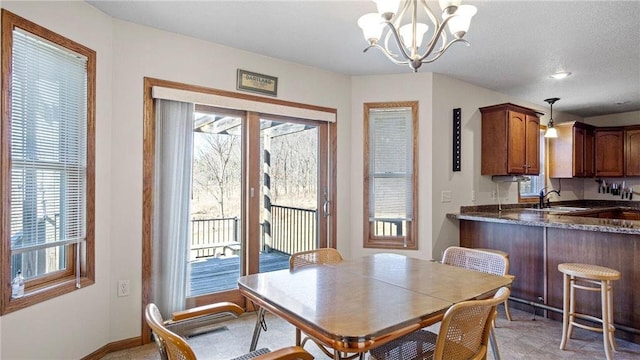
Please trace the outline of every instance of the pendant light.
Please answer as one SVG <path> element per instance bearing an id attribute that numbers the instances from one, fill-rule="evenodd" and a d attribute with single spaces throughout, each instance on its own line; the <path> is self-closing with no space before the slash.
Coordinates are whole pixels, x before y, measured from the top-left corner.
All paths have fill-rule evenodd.
<path id="1" fill-rule="evenodd" d="M 550 118 L 547 125 L 547 129 L 544 136 L 546 138 L 556 138 L 558 137 L 556 128 L 554 127 L 553 116 L 553 104 L 557 101 L 561 99 L 559 98 L 549 98 L 544 100 L 546 102 L 550 105 Z"/>

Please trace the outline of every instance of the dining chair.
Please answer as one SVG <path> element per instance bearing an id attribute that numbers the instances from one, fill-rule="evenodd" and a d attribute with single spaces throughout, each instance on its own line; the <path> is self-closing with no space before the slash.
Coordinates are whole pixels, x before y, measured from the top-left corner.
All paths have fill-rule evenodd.
<path id="1" fill-rule="evenodd" d="M 438 334 L 425 330 L 421 330 L 414 332 L 369 351 L 372 360 L 411 360 L 415 359 L 446 360 L 456 360 L 460 359 L 471 360 L 484 359 L 486 358 L 492 319 L 496 316 L 496 307 L 509 296 L 510 290 L 506 287 L 501 287 L 492 298 L 483 300 L 474 300 L 466 301 L 455 304 L 448 309 L 443 318 Z"/>
<path id="2" fill-rule="evenodd" d="M 479 271 L 491 274 L 509 277 L 512 281 L 515 277 L 512 275 L 508 274 L 510 265 L 509 260 L 508 253 L 491 249 L 476 249 L 453 246 L 446 249 L 443 255 L 442 263 Z M 505 309 L 505 313 L 508 320 L 512 320 L 507 299 L 504 303 Z"/>
<path id="3" fill-rule="evenodd" d="M 447 248 L 443 255 L 442 263 L 450 265 L 491 274 L 508 277 L 513 279 L 512 275 L 508 275 L 509 267 L 509 259 L 504 253 L 482 249 L 477 249 L 453 246 Z M 495 327 L 495 316 L 492 320 L 492 325 L 489 336 L 495 360 L 500 360 L 500 355 L 493 327 Z M 508 296 L 504 301 L 505 305 L 508 300 Z M 508 309 L 507 304 L 504 308 Z"/>
<path id="4" fill-rule="evenodd" d="M 294 253 L 290 256 L 289 263 L 289 268 L 291 272 L 301 267 L 316 264 L 334 264 L 342 262 L 344 260 L 340 252 L 333 248 L 320 248 L 318 249 Z M 308 336 L 302 339 L 302 334 L 300 329 L 296 328 L 296 345 L 304 346 L 308 340 L 313 341 L 324 354 L 334 359 L 334 352 L 316 340 Z M 348 359 L 358 357 L 358 356 L 362 358 L 364 354 L 359 354 L 345 355 L 342 359 Z"/>
<path id="5" fill-rule="evenodd" d="M 316 264 L 333 264 L 342 262 L 344 259 L 339 251 L 333 248 L 320 248 L 313 250 L 299 252 L 292 254 L 289 259 L 289 269 L 294 270 L 302 266 Z"/>
<path id="6" fill-rule="evenodd" d="M 145 318 L 152 331 L 154 339 L 157 345 L 162 360 L 197 360 L 196 356 L 193 350 L 187 341 L 182 337 L 166 327 L 184 321 L 188 321 L 205 316 L 228 313 L 239 315 L 243 313 L 243 309 L 232 303 L 224 302 L 195 308 L 174 314 L 172 320 L 164 321 L 158 307 L 153 303 L 149 303 L 145 309 Z M 235 358 L 232 360 L 246 360 L 250 359 L 263 360 L 314 360 L 313 356 L 302 348 L 297 346 L 283 348 L 272 352 L 266 348 L 260 349 Z"/>

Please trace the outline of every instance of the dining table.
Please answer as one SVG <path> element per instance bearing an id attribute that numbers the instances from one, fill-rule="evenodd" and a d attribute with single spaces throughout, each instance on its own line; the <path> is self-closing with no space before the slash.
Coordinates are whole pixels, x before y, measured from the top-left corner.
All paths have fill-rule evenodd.
<path id="1" fill-rule="evenodd" d="M 397 254 L 380 253 L 332 264 L 312 264 L 293 269 L 288 269 L 242 276 L 238 280 L 239 292 L 259 308 L 250 350 L 255 350 L 259 337 L 265 312 L 269 312 L 285 320 L 321 344 L 333 350 L 334 358 L 338 360 L 346 354 L 362 354 L 373 348 L 440 321 L 449 307 L 463 301 L 490 297 L 501 287 L 510 285 L 512 279 L 504 277 Z M 296 342 L 298 346 L 300 340 L 297 335 Z"/>

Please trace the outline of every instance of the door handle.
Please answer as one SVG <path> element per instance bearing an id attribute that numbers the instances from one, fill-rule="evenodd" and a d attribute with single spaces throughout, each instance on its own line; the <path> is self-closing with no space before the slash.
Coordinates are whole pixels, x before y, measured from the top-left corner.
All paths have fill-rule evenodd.
<path id="1" fill-rule="evenodd" d="M 325 218 L 330 216 L 329 210 L 329 206 L 330 202 L 328 199 L 327 190 L 325 189 L 324 193 L 323 214 L 323 215 Z"/>

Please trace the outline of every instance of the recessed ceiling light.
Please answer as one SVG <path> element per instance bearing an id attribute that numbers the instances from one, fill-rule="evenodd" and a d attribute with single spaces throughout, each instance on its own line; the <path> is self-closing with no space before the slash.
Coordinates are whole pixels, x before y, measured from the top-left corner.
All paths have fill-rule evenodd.
<path id="1" fill-rule="evenodd" d="M 571 75 L 571 72 L 558 72 L 552 75 L 551 76 L 551 77 L 558 80 L 561 79 L 565 78 Z"/>
<path id="2" fill-rule="evenodd" d="M 623 105 L 629 103 L 629 101 L 618 101 L 614 104 L 619 105 Z"/>

